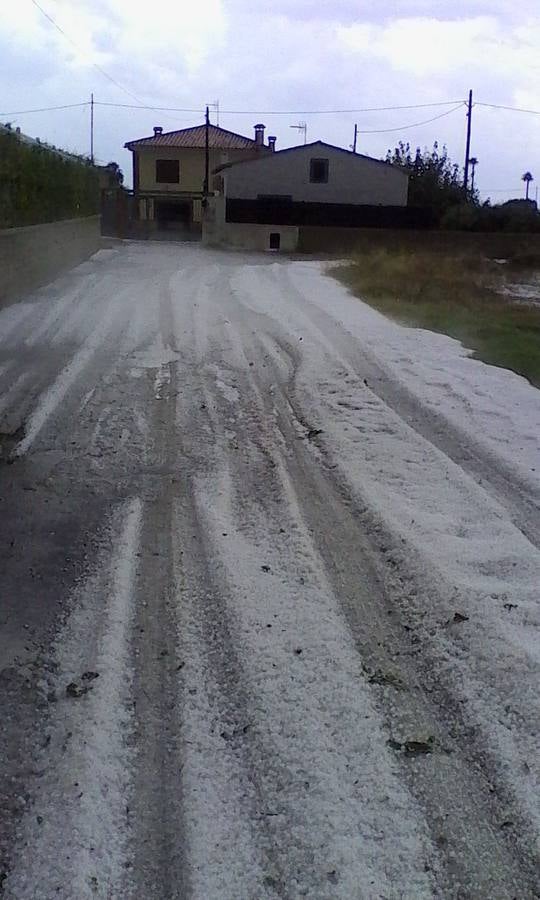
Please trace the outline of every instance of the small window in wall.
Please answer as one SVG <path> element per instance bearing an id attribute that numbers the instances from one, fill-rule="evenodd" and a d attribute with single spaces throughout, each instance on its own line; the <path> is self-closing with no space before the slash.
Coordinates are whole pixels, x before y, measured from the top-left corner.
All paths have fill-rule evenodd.
<path id="1" fill-rule="evenodd" d="M 328 183 L 329 160 L 322 158 L 312 158 L 310 161 L 310 183 Z"/>
<path id="2" fill-rule="evenodd" d="M 280 241 L 281 237 L 280 233 L 276 232 L 272 232 L 269 236 L 269 248 L 272 250 L 280 250 Z"/>
<path id="3" fill-rule="evenodd" d="M 156 162 L 156 182 L 158 183 L 179 184 L 179 161 L 172 159 L 158 159 Z"/>

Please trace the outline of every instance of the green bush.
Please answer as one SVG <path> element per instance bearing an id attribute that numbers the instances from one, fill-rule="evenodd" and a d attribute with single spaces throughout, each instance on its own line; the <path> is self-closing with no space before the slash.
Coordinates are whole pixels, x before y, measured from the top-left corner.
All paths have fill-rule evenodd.
<path id="1" fill-rule="evenodd" d="M 536 205 L 526 201 L 511 201 L 504 204 L 492 206 L 488 203 L 478 206 L 467 204 L 456 205 L 448 209 L 442 217 L 440 225 L 442 229 L 485 232 L 531 233 L 540 232 L 540 215 L 536 209 Z"/>
<path id="2" fill-rule="evenodd" d="M 0 132 L 0 227 L 12 227 L 42 223 L 97 214 L 99 210 L 100 197 L 98 173 L 89 160 L 61 153 L 38 143 L 26 143 L 14 133 Z"/>

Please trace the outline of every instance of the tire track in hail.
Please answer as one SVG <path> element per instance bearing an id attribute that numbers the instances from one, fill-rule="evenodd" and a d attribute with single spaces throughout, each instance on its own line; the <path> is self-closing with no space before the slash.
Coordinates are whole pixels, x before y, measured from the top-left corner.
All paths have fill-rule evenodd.
<path id="1" fill-rule="evenodd" d="M 260 412 L 260 395 L 254 412 L 251 398 L 255 385 L 248 380 L 241 383 L 241 428 L 234 448 L 226 435 L 235 412 L 234 402 L 223 402 L 223 386 L 210 371 L 206 376 L 205 406 L 211 410 L 212 446 L 220 445 L 216 461 L 211 465 L 209 474 L 202 473 L 197 480 L 197 493 L 204 523 L 203 533 L 212 540 L 221 593 L 227 597 L 227 620 L 234 623 L 227 636 L 226 647 L 233 642 L 241 653 L 244 685 L 248 691 L 246 713 L 233 731 L 236 739 L 251 749 L 256 758 L 255 772 L 275 812 L 269 820 L 276 854 L 285 873 L 284 885 L 292 885 L 314 897 L 326 897 L 329 889 L 335 897 L 349 897 L 358 887 L 355 859 L 362 858 L 363 872 L 370 871 L 378 883 L 385 881 L 379 866 L 369 857 L 374 847 L 368 837 L 373 814 L 381 829 L 388 826 L 398 837 L 394 850 L 401 881 L 409 884 L 415 896 L 432 896 L 426 886 L 429 876 L 421 875 L 422 865 L 415 866 L 416 854 L 414 817 L 397 815 L 397 822 L 409 821 L 407 839 L 397 823 L 380 825 L 386 819 L 373 782 L 369 789 L 360 774 L 361 789 L 353 786 L 351 796 L 336 792 L 329 804 L 325 780 L 335 765 L 345 766 L 345 759 L 334 744 L 334 731 L 328 731 L 329 749 L 323 736 L 330 724 L 320 720 L 327 715 L 331 721 L 337 714 L 326 701 L 322 712 L 318 707 L 318 693 L 336 690 L 337 709 L 341 708 L 337 696 L 341 690 L 328 673 L 309 679 L 310 692 L 301 672 L 304 666 L 320 668 L 316 658 L 326 659 L 328 650 L 320 646 L 311 660 L 297 667 L 294 648 L 279 649 L 283 640 L 309 641 L 310 629 L 304 608 L 314 607 L 314 620 L 319 603 L 324 611 L 330 601 L 328 625 L 333 640 L 340 642 L 332 665 L 341 666 L 337 661 L 344 657 L 344 671 L 357 665 L 355 653 L 349 660 L 348 638 L 333 608 L 333 601 L 324 600 L 324 588 L 302 587 L 295 576 L 276 591 L 291 597 L 292 609 L 286 614 L 282 601 L 270 603 L 267 614 L 275 626 L 271 632 L 263 619 L 259 625 L 250 619 L 250 610 L 261 604 L 265 592 L 259 571 L 254 582 L 243 577 L 246 566 L 256 574 L 260 568 L 252 558 L 257 552 L 250 542 L 253 534 L 269 528 L 281 555 L 288 540 L 281 536 L 270 508 L 280 500 L 267 472 L 268 456 L 259 453 L 259 433 L 271 443 L 272 425 Z M 359 814 L 355 795 L 359 790 L 366 810 L 362 844 L 349 856 L 351 835 L 346 829 Z M 355 679 L 354 699 L 349 696 L 347 704 L 349 718 L 369 716 L 368 736 L 377 727 L 364 703 L 369 699 L 358 700 L 358 691 L 363 697 L 362 682 Z M 280 616 L 298 616 L 298 636 L 280 637 Z M 365 742 L 370 740 L 361 727 L 353 730 L 354 738 L 364 751 L 348 749 L 356 760 L 356 753 L 372 755 Z M 391 790 L 394 802 L 407 805 L 406 794 L 396 783 Z M 312 554 L 299 553 L 298 565 L 309 570 L 314 565 Z M 242 345 L 227 332 L 226 343 L 232 342 L 234 360 L 240 357 Z M 287 709 L 297 709 L 298 723 L 292 730 Z M 244 736 L 241 728 L 248 712 L 251 725 Z M 285 572 L 292 563 L 288 552 L 281 561 Z M 281 508 L 275 512 L 285 523 L 288 519 L 288 511 Z M 362 896 L 370 896 L 369 881 L 364 884 Z M 268 648 L 263 635 L 276 635 Z M 268 654 L 277 653 L 275 670 Z M 244 348 L 251 357 L 253 345 L 248 342 Z M 250 598 L 246 611 L 239 599 Z M 256 429 L 258 436 L 254 446 L 251 429 Z M 283 843 L 283 835 L 290 835 L 289 847 Z M 258 732 L 265 750 L 260 750 L 257 741 Z M 272 607 L 278 611 L 277 621 L 272 619 Z M 310 823 L 307 831 L 303 825 L 304 815 Z M 341 850 L 335 853 L 338 832 Z M 212 341 L 206 345 L 212 359 Z M 208 319 L 213 319 L 214 310 L 208 310 Z M 259 553 L 276 552 L 267 547 Z M 211 615 L 211 622 L 218 618 L 217 612 Z M 411 843 L 407 851 L 403 851 L 408 839 Z M 261 709 L 267 713 L 261 721 Z M 324 687 L 328 679 L 332 687 Z M 372 811 L 376 805 L 378 816 Z"/>
<path id="2" fill-rule="evenodd" d="M 55 645 L 53 669 L 56 673 L 44 689 L 53 690 L 57 701 L 51 719 L 38 782 L 33 786 L 34 800 L 26 814 L 5 887 L 6 900 L 44 900 L 88 900 L 115 896 L 130 897 L 128 807 L 131 795 L 133 754 L 128 742 L 133 725 L 131 704 L 132 676 L 130 644 L 143 507 L 139 498 L 132 498 L 118 510 L 113 531 L 117 531 L 109 563 L 102 559 L 81 592 Z"/>

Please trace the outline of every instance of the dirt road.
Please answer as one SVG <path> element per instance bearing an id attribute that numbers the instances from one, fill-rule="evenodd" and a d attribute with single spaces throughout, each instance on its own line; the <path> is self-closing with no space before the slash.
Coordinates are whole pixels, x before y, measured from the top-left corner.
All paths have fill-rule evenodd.
<path id="1" fill-rule="evenodd" d="M 332 306 L 313 300 L 340 291 L 340 304 L 360 304 L 311 265 L 211 251 L 192 245 L 126 243 L 104 252 L 31 299 L 0 312 L 2 598 L 0 602 L 1 787 L 0 882 L 8 900 L 174 900 L 263 900 L 267 898 L 469 898 L 491 900 L 538 898 L 538 675 L 539 493 L 521 470 L 464 436 L 435 406 L 423 403 L 372 353 L 371 338 L 345 327 Z"/>

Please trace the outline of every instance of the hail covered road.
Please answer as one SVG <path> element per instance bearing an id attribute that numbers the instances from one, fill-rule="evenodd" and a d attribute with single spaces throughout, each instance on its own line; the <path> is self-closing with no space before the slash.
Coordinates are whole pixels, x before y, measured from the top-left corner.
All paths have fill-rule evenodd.
<path id="1" fill-rule="evenodd" d="M 0 311 L 1 518 L 0 681 L 2 724 L 0 743 L 0 894 L 11 900 L 189 900 L 251 900 L 307 898 L 526 900 L 538 896 L 537 716 L 539 540 L 538 494 L 522 473 L 479 443 L 465 450 L 461 433 L 436 405 L 423 405 L 373 353 L 371 332 L 346 328 L 335 310 L 362 307 L 315 265 L 263 256 L 221 253 L 193 245 L 124 243 L 102 252 L 36 295 Z"/>

